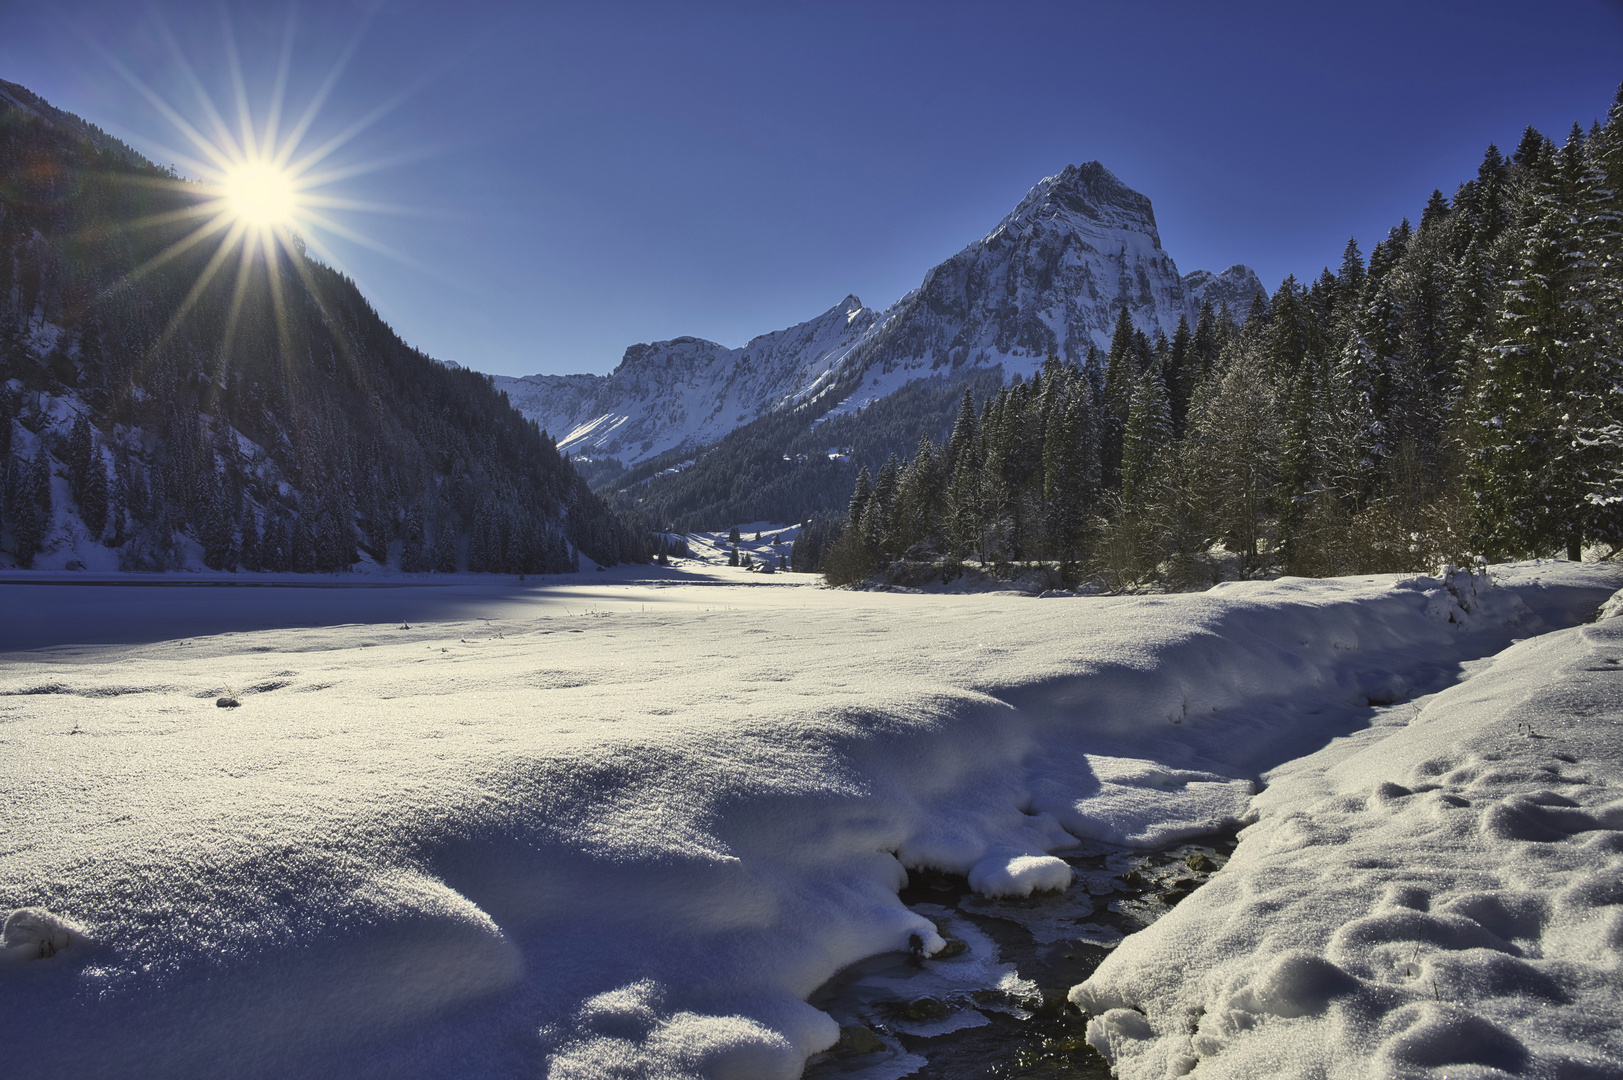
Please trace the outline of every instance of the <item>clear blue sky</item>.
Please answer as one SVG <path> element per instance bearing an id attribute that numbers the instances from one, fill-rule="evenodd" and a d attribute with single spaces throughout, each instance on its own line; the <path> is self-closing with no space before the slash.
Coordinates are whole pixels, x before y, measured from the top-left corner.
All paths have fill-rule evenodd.
<path id="1" fill-rule="evenodd" d="M 403 257 L 402 263 L 341 238 L 333 253 L 407 340 L 437 356 L 496 373 L 610 371 L 628 344 L 691 334 L 730 344 L 816 315 L 851 292 L 879 308 L 918 284 L 928 268 L 988 231 L 1035 181 L 1069 164 L 1098 159 L 1154 202 L 1163 243 L 1183 271 L 1250 263 L 1269 287 L 1336 262 L 1349 234 L 1367 250 L 1397 220 L 1471 175 L 1490 140 L 1508 151 L 1529 123 L 1560 141 L 1573 121 L 1602 117 L 1623 74 L 1623 4 L 1596 0 L 1392 4 L 1034 3 L 448 3 L 327 1 L 298 8 L 288 109 L 297 113 L 352 41 L 359 40 L 314 131 L 335 133 L 409 90 L 404 100 L 337 153 L 336 161 L 384 166 L 332 186 L 334 194 L 407 207 L 409 214 L 347 213 L 342 220 Z M 254 5 L 0 0 L 0 77 L 20 83 L 158 157 L 183 138 L 113 70 L 111 56 L 191 116 L 198 110 L 162 37 L 166 27 L 222 107 L 231 103 L 221 11 L 229 13 L 255 107 L 268 100 L 289 8 L 269 0 Z"/>

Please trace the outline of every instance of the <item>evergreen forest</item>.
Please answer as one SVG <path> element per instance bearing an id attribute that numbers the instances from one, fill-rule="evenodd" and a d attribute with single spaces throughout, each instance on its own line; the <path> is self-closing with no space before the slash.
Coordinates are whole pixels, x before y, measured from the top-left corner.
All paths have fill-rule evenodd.
<path id="1" fill-rule="evenodd" d="M 1413 223 L 1404 219 L 1366 255 L 1350 240 L 1338 264 L 1307 283 L 1288 276 L 1266 303 L 1260 297 L 1238 325 L 1207 307 L 1192 328 L 1185 319 L 1170 340 L 1134 329 L 1123 308 L 1107 353 L 1093 349 L 1081 366 L 1050 359 L 1039 375 L 979 397 L 966 391 L 945 442 L 924 434 L 910 456 L 896 455 L 859 474 L 845 512 L 809 522 L 793 558 L 796 569 L 822 569 L 833 583 L 953 576 L 966 559 L 996 570 L 1038 563 L 1069 585 L 1091 581 L 1113 590 L 1204 587 L 1217 580 L 1284 573 L 1313 576 L 1434 569 L 1441 563 L 1619 550 L 1623 537 L 1623 97 L 1622 90 L 1603 125 L 1575 126 L 1560 145 L 1530 127 L 1508 158 L 1494 145 L 1451 198 L 1436 190 Z"/>

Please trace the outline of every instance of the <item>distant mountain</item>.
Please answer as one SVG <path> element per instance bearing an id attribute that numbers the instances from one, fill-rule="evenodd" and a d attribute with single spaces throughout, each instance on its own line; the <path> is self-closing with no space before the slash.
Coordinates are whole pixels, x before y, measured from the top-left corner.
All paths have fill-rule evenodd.
<path id="1" fill-rule="evenodd" d="M 560 449 L 628 462 L 645 460 L 675 448 L 704 445 L 798 397 L 837 367 L 873 327 L 880 315 L 849 295 L 842 302 L 808 322 L 759 336 L 736 350 L 695 337 L 631 346 L 612 375 L 495 377 L 496 386 L 507 393 L 514 406 L 559 438 Z"/>
<path id="2" fill-rule="evenodd" d="M 9 82 L 0 85 L 0 566 L 38 569 L 339 571 L 362 563 L 408 570 L 566 571 L 579 565 L 578 552 L 604 564 L 647 557 L 650 538 L 637 519 L 611 513 L 536 426 L 513 409 L 483 375 L 442 365 L 400 341 L 347 277 L 305 255 L 296 238 L 271 261 L 238 258 L 222 239 L 196 230 L 210 193 L 152 164 L 103 132 Z"/>
<path id="3" fill-rule="evenodd" d="M 916 380 L 955 373 L 969 367 L 1002 368 L 1005 378 L 1034 373 L 1049 353 L 1081 365 L 1091 345 L 1106 349 L 1120 308 L 1125 305 L 1137 329 L 1172 336 L 1181 317 L 1194 324 L 1204 300 L 1238 320 L 1266 290 L 1246 266 L 1182 276 L 1162 246 L 1150 201 L 1095 161 L 1041 180 L 989 234 L 927 273 L 921 286 L 880 314 L 851 296 L 810 322 L 759 337 L 737 350 L 691 337 L 631 347 L 612 375 L 496 377 L 516 407 L 558 438 L 560 449 L 597 458 L 613 457 L 630 466 L 668 451 L 704 447 L 742 425 L 791 406 L 814 402 L 816 415 L 852 412 Z"/>
<path id="4" fill-rule="evenodd" d="M 1185 293 L 1191 308 L 1198 310 L 1202 303 L 1209 303 L 1214 310 L 1228 309 L 1234 322 L 1242 321 L 1254 300 L 1259 297 L 1267 300 L 1268 294 L 1251 268 L 1243 265 L 1235 265 L 1217 274 L 1202 270 L 1193 271 L 1182 278 Z"/>

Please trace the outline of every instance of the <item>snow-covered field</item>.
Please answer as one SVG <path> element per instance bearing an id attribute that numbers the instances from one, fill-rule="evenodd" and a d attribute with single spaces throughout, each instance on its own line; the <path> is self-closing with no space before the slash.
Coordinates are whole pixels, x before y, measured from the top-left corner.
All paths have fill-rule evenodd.
<path id="1" fill-rule="evenodd" d="M 992 894 L 1065 886 L 1071 870 L 1052 854 L 1081 837 L 1151 846 L 1259 814 L 1227 869 L 1110 959 L 1076 994 L 1098 1016 L 1089 1033 L 1129 1075 L 1161 1075 L 1193 1065 L 1237 1075 L 1395 1072 L 1467 1075 L 1456 1063 L 1565 1076 L 1616 1074 L 1620 928 L 1620 632 L 1602 624 L 1505 646 L 1586 619 L 1623 581 L 1623 568 L 1544 563 L 1470 577 L 1229 584 L 1204 594 L 1135 598 L 963 597 L 828 591 L 792 575 L 690 565 L 660 574 L 628 567 L 566 581 L 345 589 L 0 584 L 0 873 L 0 910 L 8 911 L 0 976 L 8 1076 L 793 1077 L 839 1030 L 803 999 L 842 966 L 880 951 L 939 945 L 934 925 L 896 899 L 907 865 L 951 870 Z M 1438 690 L 1409 725 L 1401 701 Z"/>

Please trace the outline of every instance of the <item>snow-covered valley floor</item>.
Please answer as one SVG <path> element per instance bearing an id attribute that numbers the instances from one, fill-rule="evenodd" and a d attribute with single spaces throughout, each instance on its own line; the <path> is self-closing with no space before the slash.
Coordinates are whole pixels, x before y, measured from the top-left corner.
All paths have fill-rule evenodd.
<path id="1" fill-rule="evenodd" d="M 966 597 L 830 592 L 801 576 L 712 569 L 601 573 L 571 580 L 345 589 L 0 584 L 0 911 L 8 912 L 0 974 L 9 1076 L 792 1077 L 840 1031 L 804 999 L 843 967 L 886 950 L 938 950 L 937 926 L 897 899 L 909 866 L 960 874 L 989 896 L 1070 886 L 1073 868 L 1053 855 L 1086 840 L 1150 848 L 1254 817 L 1229 865 L 1072 992 L 1095 1018 L 1087 1032 L 1125 1074 L 1312 1075 L 1617 1075 L 1623 845 L 1623 619 L 1574 629 L 1623 583 L 1623 567 L 1550 563 L 1495 571 L 1496 586 L 1460 577 L 1231 584 L 1203 594 L 1132 598 Z M 1390 704 L 1432 693 L 1412 719 Z"/>

